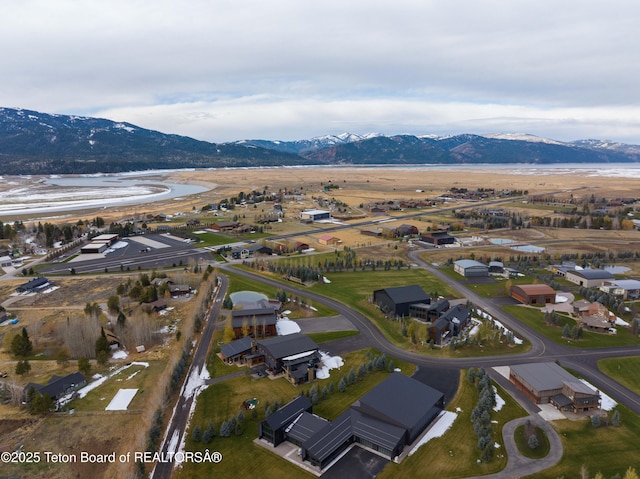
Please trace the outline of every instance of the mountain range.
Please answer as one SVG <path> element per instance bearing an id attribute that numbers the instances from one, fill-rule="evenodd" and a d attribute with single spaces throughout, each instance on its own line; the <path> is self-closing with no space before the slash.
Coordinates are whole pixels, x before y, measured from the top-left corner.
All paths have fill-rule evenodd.
<path id="1" fill-rule="evenodd" d="M 127 123 L 87 117 L 49 114 L 14 108 L 0 108 L 0 174 L 41 174 L 106 173 L 154 169 L 313 165 L 495 164 L 520 163 L 528 164 L 636 162 L 640 160 L 640 146 L 597 140 L 564 142 L 523 134 L 511 134 L 432 136 L 397 135 L 389 136 L 377 134 L 356 135 L 347 133 L 293 141 L 246 140 L 218 144 L 146 129 Z"/>

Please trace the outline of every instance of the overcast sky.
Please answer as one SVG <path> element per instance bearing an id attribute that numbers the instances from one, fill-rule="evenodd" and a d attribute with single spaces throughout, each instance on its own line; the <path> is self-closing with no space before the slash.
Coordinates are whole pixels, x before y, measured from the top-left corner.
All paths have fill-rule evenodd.
<path id="1" fill-rule="evenodd" d="M 590 1 L 542 0 L 348 0 L 194 0 L 182 1 L 148 0 L 24 0 L 3 2 L 0 23 L 0 106 L 25 108 L 44 112 L 102 117 L 214 142 L 253 138 L 291 140 L 336 133 L 435 134 L 522 132 L 563 140 L 598 138 L 640 144 L 640 3 L 635 0 Z"/>

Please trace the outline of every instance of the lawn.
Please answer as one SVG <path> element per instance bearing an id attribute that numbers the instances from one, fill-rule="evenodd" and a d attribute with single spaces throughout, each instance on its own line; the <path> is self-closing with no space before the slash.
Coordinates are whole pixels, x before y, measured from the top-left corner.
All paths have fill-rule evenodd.
<path id="1" fill-rule="evenodd" d="M 196 244 L 196 246 L 201 248 L 205 247 L 216 246 L 220 246 L 235 242 L 238 240 L 224 235 L 215 233 L 207 232 L 208 233 L 196 234 L 192 235 L 202 241 Z"/>
<path id="2" fill-rule="evenodd" d="M 578 340 L 567 339 L 562 337 L 563 325 L 559 326 L 555 326 L 547 325 L 543 319 L 543 314 L 540 309 L 515 305 L 513 306 L 503 306 L 502 309 L 538 332 L 550 339 L 558 343 L 578 348 L 594 348 L 636 345 L 640 345 L 640 337 L 632 335 L 628 328 L 619 327 L 617 334 L 613 335 L 584 330 L 582 339 Z M 565 323 L 572 327 L 576 324 L 574 320 L 566 318 Z"/>
<path id="3" fill-rule="evenodd" d="M 538 446 L 534 448 L 529 447 L 529 437 L 526 433 L 526 426 L 521 424 L 514 432 L 514 436 L 516 444 L 521 454 L 529 458 L 538 459 L 546 457 L 550 450 L 550 445 L 549 440 L 544 431 L 540 428 L 536 426 L 530 426 L 535 428 L 535 434 L 538 440 Z"/>
<path id="4" fill-rule="evenodd" d="M 359 334 L 359 331 L 355 330 L 346 330 L 344 331 L 334 331 L 306 334 L 311 338 L 318 344 L 345 338 Z"/>
<path id="5" fill-rule="evenodd" d="M 601 371 L 637 394 L 640 394 L 640 356 L 635 357 L 613 358 L 602 359 L 598 361 L 598 366 Z"/>
<path id="6" fill-rule="evenodd" d="M 139 389 L 129 405 L 128 410 L 140 410 L 145 406 L 146 393 L 154 384 L 166 365 L 166 361 L 155 360 L 157 361 L 149 361 L 149 368 L 138 365 L 132 365 L 108 379 L 103 384 L 89 392 L 84 398 L 74 400 L 70 406 L 80 412 L 85 411 L 104 411 L 105 408 L 120 389 Z M 125 366 L 121 362 L 112 366 L 116 369 Z M 103 373 L 107 376 L 108 372 Z"/>
<path id="7" fill-rule="evenodd" d="M 224 459 L 217 465 L 188 463 L 184 465 L 176 477 L 180 478 L 229 477 L 253 477 L 259 464 L 260 477 L 280 479 L 306 477 L 314 477 L 262 447 L 255 445 L 252 441 L 258 437 L 258 424 L 264 417 L 267 403 L 272 406 L 276 400 L 281 406 L 313 386 L 320 389 L 334 381 L 335 391 L 315 406 L 313 412 L 328 419 L 334 419 L 360 397 L 390 374 L 386 371 L 373 371 L 353 385 L 348 386 L 344 393 L 337 391 L 337 385 L 343 375 L 347 374 L 352 366 L 356 371 L 361 363 L 369 361 L 368 357 L 378 353 L 372 350 L 361 350 L 349 354 L 344 358 L 345 364 L 340 371 L 332 369 L 330 379 L 322 380 L 300 387 L 293 386 L 283 378 L 272 380 L 266 378 L 254 379 L 249 376 L 243 376 L 210 386 L 198 398 L 197 406 L 190 424 L 185 450 L 190 451 L 203 450 L 218 451 L 222 453 Z M 251 398 L 256 398 L 260 401 L 255 409 L 255 418 L 251 411 L 245 411 L 245 424 L 242 434 L 224 438 L 216 436 L 209 445 L 193 441 L 192 430 L 197 425 L 202 430 L 207 428 L 209 421 L 213 422 L 218 433 L 222 422 L 238 414 L 242 402 Z M 394 359 L 394 364 L 407 374 L 412 374 L 416 367 Z"/>
<path id="8" fill-rule="evenodd" d="M 563 444 L 564 454 L 559 464 L 547 470 L 536 474 L 534 479 L 556 479 L 560 477 L 578 477 L 583 465 L 589 472 L 589 477 L 593 477 L 597 472 L 601 472 L 605 477 L 611 477 L 617 474 L 623 476 L 628 467 L 634 467 L 638 470 L 638 451 L 637 446 L 640 442 L 640 417 L 625 407 L 618 405 L 617 408 L 621 415 L 622 425 L 618 427 L 604 425 L 599 428 L 594 428 L 588 419 L 573 421 L 566 420 L 554 421 L 553 425 L 559 434 Z"/>
<path id="9" fill-rule="evenodd" d="M 516 418 L 528 415 L 511 396 L 497 386 L 498 394 L 506 403 L 498 412 L 492 412 L 492 421 L 497 421 L 494 425 L 493 439 L 500 444 L 502 448 L 496 449 L 496 455 L 491 463 L 477 463 L 481 451 L 477 447 L 477 438 L 474 432 L 470 414 L 478 402 L 478 391 L 466 378 L 466 371 L 461 371 L 460 384 L 457 394 L 448 406 L 446 410 L 458 412 L 458 416 L 451 427 L 443 436 L 431 440 L 411 456 L 404 459 L 400 464 L 391 463 L 376 477 L 380 479 L 408 479 L 417 477 L 458 478 L 495 473 L 506 467 L 507 458 L 504 454 L 501 431 L 502 425 Z"/>
<path id="10" fill-rule="evenodd" d="M 224 274 L 229 276 L 230 282 L 228 294 L 240 291 L 255 291 L 266 295 L 270 298 L 275 298 L 276 293 L 276 289 L 261 282 L 244 277 L 225 270 Z M 307 298 L 301 298 L 305 299 L 307 304 L 315 308 L 313 316 L 318 317 L 333 316 L 338 313 L 334 310 L 322 304 L 312 302 Z M 303 316 L 302 311 L 297 311 L 301 308 L 291 308 L 289 304 L 283 306 L 283 309 L 296 309 L 288 316 L 292 319 Z M 305 317 L 309 316 L 308 312 L 313 311 L 307 308 L 303 312 Z M 257 273 L 257 270 L 246 269 L 253 273 Z"/>

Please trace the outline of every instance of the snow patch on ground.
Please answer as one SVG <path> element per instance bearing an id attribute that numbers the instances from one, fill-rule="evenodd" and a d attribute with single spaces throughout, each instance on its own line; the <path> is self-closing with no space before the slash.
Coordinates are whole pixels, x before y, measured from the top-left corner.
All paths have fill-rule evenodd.
<path id="1" fill-rule="evenodd" d="M 139 389 L 120 389 L 105 409 L 109 411 L 120 411 L 127 410 L 128 406 L 133 399 L 138 390 Z"/>
<path id="2" fill-rule="evenodd" d="M 301 328 L 297 323 L 288 319 L 281 319 L 276 322 L 276 326 L 277 334 L 281 336 L 283 335 L 287 335 L 296 333 L 301 332 Z"/>
<path id="3" fill-rule="evenodd" d="M 44 294 L 48 294 L 60 288 L 60 286 L 53 286 L 49 288 L 41 292 Z"/>
<path id="4" fill-rule="evenodd" d="M 94 377 L 99 376 L 96 380 L 84 387 L 77 391 L 80 398 L 84 398 L 89 392 L 101 385 L 108 379 L 128 368 L 134 365 L 137 365 L 145 367 L 149 367 L 149 363 L 145 362 L 133 362 L 116 369 L 106 376 L 94 375 Z M 70 394 L 61 399 L 59 403 L 64 404 L 70 400 L 72 395 Z"/>
<path id="5" fill-rule="evenodd" d="M 186 428 L 178 447 L 177 443 L 178 437 L 173 436 L 167 450 L 170 452 L 175 451 L 175 453 L 181 452 L 184 453 L 187 433 L 186 433 L 189 429 L 191 419 L 195 411 L 197 400 L 197 396 L 207 387 L 206 380 L 211 378 L 205 364 L 199 374 L 196 370 L 193 370 L 189 378 L 182 391 L 181 396 L 185 398 L 193 397 L 187 420 Z M 176 460 L 174 463 L 174 468 L 176 468 L 182 464 Z"/>
<path id="6" fill-rule="evenodd" d="M 496 405 L 493 408 L 494 411 L 500 411 L 502 408 L 506 403 L 502 397 L 498 394 L 496 386 L 492 386 L 493 390 L 495 394 Z"/>
<path id="7" fill-rule="evenodd" d="M 316 371 L 316 377 L 319 379 L 328 379 L 330 376 L 329 371 L 332 369 L 340 369 L 344 364 L 343 359 L 339 356 L 334 356 L 332 357 L 322 351 L 321 354 L 322 367 Z"/>
<path id="8" fill-rule="evenodd" d="M 447 411 L 443 411 L 438 417 L 437 421 L 433 423 L 431 427 L 408 454 L 410 456 L 416 452 L 418 448 L 425 444 L 430 440 L 434 438 L 441 437 L 451 426 L 457 417 L 457 413 Z"/>
<path id="9" fill-rule="evenodd" d="M 309 306 L 309 310 L 310 309 L 316 312 L 318 311 L 317 308 L 316 308 L 313 306 Z"/>
<path id="10" fill-rule="evenodd" d="M 610 411 L 616 407 L 618 403 L 608 395 L 601 391 L 599 391 L 601 398 L 601 409 L 606 411 Z M 594 390 L 598 389 L 584 379 L 578 379 L 583 383 Z"/>
<path id="11" fill-rule="evenodd" d="M 128 353 L 126 351 L 122 350 L 118 350 L 112 354 L 112 359 L 124 359 L 128 357 Z"/>
<path id="12" fill-rule="evenodd" d="M 568 301 L 568 298 L 564 296 L 558 295 L 556 295 L 555 298 L 555 303 L 564 303 Z"/>
<path id="13" fill-rule="evenodd" d="M 323 276 L 323 282 L 326 284 L 330 284 L 331 282 L 327 277 Z"/>
<path id="14" fill-rule="evenodd" d="M 618 317 L 616 317 L 615 324 L 621 326 L 629 326 L 629 323 L 625 321 Z"/>

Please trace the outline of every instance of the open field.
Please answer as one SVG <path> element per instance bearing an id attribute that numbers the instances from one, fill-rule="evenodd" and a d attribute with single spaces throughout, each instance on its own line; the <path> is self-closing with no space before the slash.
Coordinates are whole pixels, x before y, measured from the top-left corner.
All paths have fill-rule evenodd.
<path id="1" fill-rule="evenodd" d="M 526 476 L 532 479 L 550 479 L 579 477 L 580 470 L 584 466 L 590 473 L 588 477 L 593 477 L 597 472 L 601 472 L 605 478 L 611 477 L 617 474 L 624 476 L 625 472 L 630 466 L 638 470 L 638 460 L 636 444 L 640 442 L 640 417 L 619 404 L 617 408 L 620 413 L 622 424 L 618 427 L 604 425 L 595 429 L 588 418 L 575 421 L 565 420 L 553 421 L 552 425 L 559 434 L 562 441 L 564 454 L 559 464 L 547 470 L 538 473 L 534 476 Z"/>
<path id="2" fill-rule="evenodd" d="M 598 366 L 600 370 L 637 394 L 640 394 L 640 356 L 635 357 L 617 358 L 609 358 L 598 361 Z"/>
<path id="3" fill-rule="evenodd" d="M 555 326 L 547 325 L 543 319 L 543 314 L 540 309 L 533 307 L 528 307 L 520 305 L 514 305 L 512 306 L 503 306 L 504 310 L 516 318 L 550 339 L 558 343 L 577 348 L 589 348 L 640 345 L 640 337 L 634 336 L 628 328 L 618 327 L 618 334 L 605 334 L 587 330 L 584 330 L 582 339 L 578 340 L 562 338 L 563 326 Z M 566 318 L 565 323 L 572 327 L 577 323 L 573 319 Z"/>

